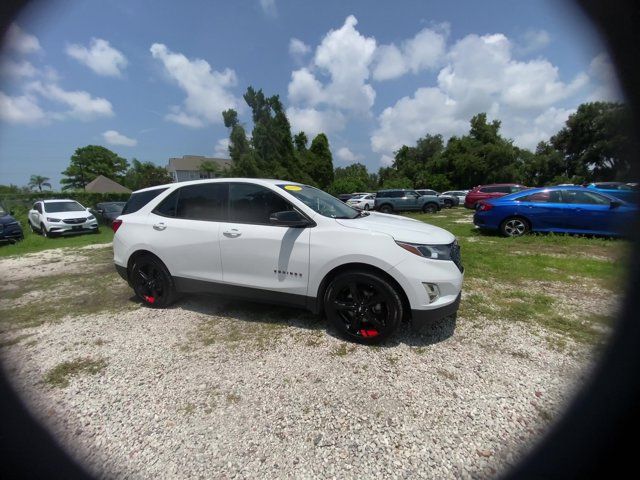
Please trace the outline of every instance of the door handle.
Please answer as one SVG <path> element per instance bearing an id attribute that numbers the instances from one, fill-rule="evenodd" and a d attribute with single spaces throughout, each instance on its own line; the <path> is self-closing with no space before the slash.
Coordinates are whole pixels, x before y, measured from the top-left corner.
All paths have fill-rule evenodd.
<path id="1" fill-rule="evenodd" d="M 162 231 L 166 229 L 167 225 L 162 222 L 156 224 L 155 225 L 154 223 L 153 228 L 158 231 Z"/>
<path id="2" fill-rule="evenodd" d="M 223 235 L 229 238 L 236 238 L 240 236 L 241 236 L 241 232 L 237 229 L 233 228 L 234 229 L 230 229 L 223 232 Z"/>

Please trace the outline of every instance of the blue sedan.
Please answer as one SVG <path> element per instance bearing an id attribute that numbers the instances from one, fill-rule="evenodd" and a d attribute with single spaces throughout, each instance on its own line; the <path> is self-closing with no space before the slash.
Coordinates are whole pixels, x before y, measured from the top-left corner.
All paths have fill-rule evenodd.
<path id="1" fill-rule="evenodd" d="M 554 187 L 531 189 L 489 200 L 481 201 L 474 215 L 474 224 L 481 229 L 496 230 L 507 236 L 521 236 L 531 231 L 542 232 L 589 234 L 612 236 L 621 236 L 624 232 L 625 227 L 631 224 L 637 210 L 636 205 L 605 194 L 581 187 L 571 187 L 559 186 Z"/>

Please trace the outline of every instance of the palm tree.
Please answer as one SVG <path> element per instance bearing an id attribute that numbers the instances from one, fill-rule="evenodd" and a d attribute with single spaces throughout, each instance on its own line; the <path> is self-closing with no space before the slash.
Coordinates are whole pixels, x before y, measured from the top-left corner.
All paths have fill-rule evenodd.
<path id="1" fill-rule="evenodd" d="M 31 175 L 28 185 L 31 189 L 35 189 L 37 187 L 40 192 L 42 192 L 42 187 L 47 186 L 51 191 L 52 187 L 49 178 L 44 176 L 36 175 Z"/>

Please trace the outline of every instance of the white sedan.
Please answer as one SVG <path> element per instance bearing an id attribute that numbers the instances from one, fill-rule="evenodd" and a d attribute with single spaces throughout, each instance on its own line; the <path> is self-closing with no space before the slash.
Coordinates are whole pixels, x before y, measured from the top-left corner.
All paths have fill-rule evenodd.
<path id="1" fill-rule="evenodd" d="M 361 194 L 351 198 L 346 202 L 348 205 L 358 209 L 367 210 L 373 209 L 374 205 L 375 196 L 371 194 Z"/>

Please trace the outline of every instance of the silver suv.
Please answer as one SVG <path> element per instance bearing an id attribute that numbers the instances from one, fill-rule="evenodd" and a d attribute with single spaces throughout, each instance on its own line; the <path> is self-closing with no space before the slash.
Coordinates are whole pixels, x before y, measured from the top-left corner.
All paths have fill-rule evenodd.
<path id="1" fill-rule="evenodd" d="M 374 205 L 375 209 L 383 213 L 391 213 L 403 211 L 421 211 L 425 213 L 435 213 L 441 209 L 441 201 L 437 195 L 422 195 L 415 190 L 403 189 L 390 189 L 388 190 L 382 190 L 377 192 Z"/>

